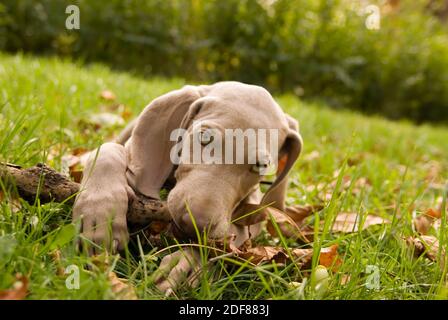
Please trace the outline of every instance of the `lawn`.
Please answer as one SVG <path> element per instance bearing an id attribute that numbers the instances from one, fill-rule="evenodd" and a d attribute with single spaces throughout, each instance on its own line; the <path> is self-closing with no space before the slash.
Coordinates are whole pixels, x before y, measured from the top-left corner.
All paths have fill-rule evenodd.
<path id="1" fill-rule="evenodd" d="M 325 225 L 315 237 L 314 247 L 337 245 L 342 264 L 330 271 L 328 289 L 318 294 L 310 281 L 303 281 L 311 275 L 307 270 L 300 270 L 292 263 L 282 267 L 268 263 L 256 266 L 244 263 L 218 261 L 207 265 L 198 288 L 181 287 L 170 299 L 300 299 L 423 299 L 448 298 L 446 277 L 447 267 L 441 261 L 448 242 L 444 217 L 440 228 L 429 231 L 440 240 L 439 259 L 428 259 L 425 255 L 415 258 L 403 239 L 416 234 L 412 219 L 432 208 L 437 210 L 445 199 L 448 165 L 448 128 L 426 125 L 416 126 L 407 122 L 393 122 L 376 117 L 369 117 L 347 111 L 332 110 L 321 104 L 304 102 L 290 94 L 275 97 L 285 111 L 300 121 L 300 128 L 304 141 L 304 150 L 292 173 L 288 197 L 288 204 L 324 204 L 324 208 L 309 221 L 325 220 Z M 182 79 L 143 78 L 115 71 L 100 65 L 87 66 L 54 58 L 38 58 L 19 55 L 13 56 L 0 54 L 0 161 L 30 166 L 42 161 L 63 172 L 62 156 L 81 150 L 94 148 L 119 132 L 123 124 L 110 122 L 100 125 L 91 122 L 92 115 L 102 112 L 119 115 L 128 121 L 155 97 L 186 84 Z M 144 248 L 112 258 L 107 266 L 99 267 L 97 262 L 76 250 L 76 237 L 70 224 L 71 207 L 55 203 L 40 205 L 37 200 L 34 205 L 3 200 L 0 209 L 0 290 L 11 288 L 16 280 L 16 274 L 20 273 L 29 279 L 29 299 L 112 299 L 117 297 L 107 273 L 112 270 L 134 287 L 140 300 L 165 298 L 154 285 L 152 275 L 165 252 Z M 389 224 L 376 225 L 354 233 L 330 233 L 335 216 L 341 212 L 377 215 L 390 220 Z M 71 265 L 80 266 L 80 289 L 67 289 L 64 269 Z M 369 267 L 379 271 L 379 285 L 375 288 L 368 287 Z M 285 244 L 266 233 L 258 241 L 267 244 Z M 109 90 L 117 97 L 113 103 L 99 96 L 105 90 Z M 302 245 L 287 240 L 289 247 Z M 292 283 L 303 283 L 299 288 Z"/>

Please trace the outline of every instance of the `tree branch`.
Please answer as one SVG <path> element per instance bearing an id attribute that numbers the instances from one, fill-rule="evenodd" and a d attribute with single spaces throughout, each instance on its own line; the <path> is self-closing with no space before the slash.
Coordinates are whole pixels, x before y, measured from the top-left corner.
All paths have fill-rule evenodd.
<path id="1" fill-rule="evenodd" d="M 74 204 L 75 196 L 80 190 L 80 184 L 72 181 L 67 177 L 44 164 L 40 163 L 35 166 L 25 169 L 17 165 L 6 163 L 0 163 L 0 178 L 4 187 L 8 188 L 14 185 L 19 196 L 30 203 L 34 203 L 37 197 L 41 203 L 47 203 L 52 201 L 60 203 L 65 202 L 69 204 Z M 170 222 L 171 218 L 165 202 L 147 197 L 137 193 L 135 199 L 130 199 L 127 216 L 129 222 L 141 225 L 146 225 L 153 221 L 159 221 Z"/>

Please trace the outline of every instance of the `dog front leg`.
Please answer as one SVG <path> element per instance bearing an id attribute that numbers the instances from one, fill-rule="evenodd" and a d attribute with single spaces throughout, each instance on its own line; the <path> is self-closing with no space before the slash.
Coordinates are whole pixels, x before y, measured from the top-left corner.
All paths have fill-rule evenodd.
<path id="1" fill-rule="evenodd" d="M 122 145 L 114 143 L 105 143 L 98 149 L 92 152 L 85 169 L 80 191 L 76 198 L 73 210 L 73 221 L 80 222 L 82 235 L 84 237 L 91 242 L 88 246 L 90 254 L 97 253 L 100 246 L 104 246 L 105 249 L 112 252 L 123 249 L 127 243 L 129 238 L 127 227 L 126 217 L 128 206 L 128 199 L 132 192 L 127 183 L 126 175 L 127 161 L 125 149 Z"/>

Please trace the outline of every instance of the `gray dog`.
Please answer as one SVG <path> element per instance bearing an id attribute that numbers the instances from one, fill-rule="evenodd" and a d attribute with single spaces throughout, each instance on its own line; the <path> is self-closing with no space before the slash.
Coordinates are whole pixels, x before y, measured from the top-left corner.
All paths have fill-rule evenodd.
<path id="1" fill-rule="evenodd" d="M 285 114 L 269 93 L 262 87 L 235 82 L 221 82 L 208 86 L 186 86 L 181 89 L 166 94 L 152 101 L 143 111 L 124 131 L 115 143 L 105 143 L 88 160 L 82 184 L 82 191 L 78 194 L 73 211 L 73 220 L 81 220 L 82 236 L 111 251 L 123 249 L 129 238 L 126 217 L 129 199 L 137 193 L 157 199 L 162 188 L 168 181 L 174 185 L 168 196 L 167 204 L 174 223 L 180 233 L 188 237 L 196 237 L 194 225 L 201 231 L 206 231 L 209 238 L 220 239 L 233 234 L 237 246 L 256 234 L 260 224 L 251 227 L 250 232 L 246 227 L 231 223 L 233 217 L 244 204 L 269 204 L 283 211 L 287 182 L 287 175 L 300 153 L 302 144 L 297 121 Z M 212 129 L 226 139 L 225 129 L 277 130 L 276 156 L 272 154 L 271 142 L 256 145 L 258 155 L 264 155 L 252 163 L 197 163 L 185 162 L 173 163 L 173 150 L 179 142 L 172 139 L 172 132 L 179 128 L 185 130 L 183 141 L 193 140 L 194 121 L 201 121 L 201 132 Z M 169 275 L 158 283 L 160 289 L 166 290 L 174 285 L 198 263 L 198 254 L 193 250 L 186 250 L 165 257 L 160 268 L 170 267 Z M 259 190 L 263 175 L 259 172 L 270 164 L 280 158 L 276 179 L 264 194 Z M 213 140 L 205 134 L 198 136 L 203 148 Z M 191 151 L 180 148 L 178 153 L 183 155 Z M 245 156 L 251 147 L 245 141 Z"/>

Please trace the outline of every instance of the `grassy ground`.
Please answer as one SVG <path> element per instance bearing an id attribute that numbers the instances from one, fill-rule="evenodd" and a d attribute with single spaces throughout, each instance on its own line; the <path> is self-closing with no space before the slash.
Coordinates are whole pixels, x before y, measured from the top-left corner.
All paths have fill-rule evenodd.
<path id="1" fill-rule="evenodd" d="M 424 299 L 447 298 L 446 271 L 437 263 L 423 257 L 412 259 L 402 239 L 413 234 L 412 220 L 415 215 L 437 205 L 448 177 L 448 129 L 392 122 L 342 111 L 332 111 L 323 106 L 308 104 L 288 95 L 276 97 L 284 109 L 299 120 L 305 144 L 304 152 L 293 170 L 288 200 L 290 204 L 318 203 L 322 201 L 328 206 L 320 213 L 320 218 L 330 222 L 338 212 L 374 213 L 389 218 L 392 224 L 371 227 L 362 232 L 342 235 L 325 232 L 318 237 L 322 246 L 338 243 L 343 262 L 338 271 L 330 274 L 329 288 L 324 297 L 328 299 Z M 115 73 L 102 66 L 83 67 L 59 60 L 0 55 L 0 160 L 25 165 L 46 162 L 61 170 L 61 156 L 79 148 L 93 148 L 116 132 L 118 128 L 97 128 L 86 121 L 92 114 L 112 108 L 99 98 L 101 90 L 108 89 L 115 93 L 119 102 L 125 106 L 125 115 L 136 115 L 152 99 L 185 83 L 181 80 L 152 79 L 145 80 L 122 73 Z M 70 226 L 70 208 L 60 204 L 34 205 L 24 204 L 17 212 L 12 204 L 4 201 L 0 208 L 0 289 L 11 288 L 17 272 L 29 277 L 29 299 L 106 299 L 115 297 L 105 272 L 97 269 L 91 259 L 75 250 L 75 236 Z M 308 275 L 290 265 L 285 268 L 276 268 L 269 264 L 256 267 L 245 265 L 223 268 L 221 263 L 208 266 L 198 289 L 184 287 L 176 293 L 175 298 L 220 299 L 224 298 L 277 299 L 318 298 L 308 281 L 301 290 L 292 289 L 289 283 L 303 281 L 302 276 Z M 159 262 L 149 251 L 118 258 L 110 265 L 120 277 L 127 278 L 136 289 L 139 298 L 150 299 L 163 298 L 152 282 L 151 275 Z M 81 281 L 79 290 L 69 290 L 65 284 L 66 276 L 61 275 L 61 269 L 73 264 L 81 267 Z M 366 286 L 367 265 L 376 266 L 380 273 L 380 287 L 374 291 Z M 334 180 L 339 175 L 348 186 L 336 193 Z M 447 244 L 445 228 L 441 228 L 438 235 L 444 248 Z M 265 235 L 263 241 L 272 243 L 276 240 Z M 55 257 L 55 249 L 60 249 L 60 257 Z"/>

